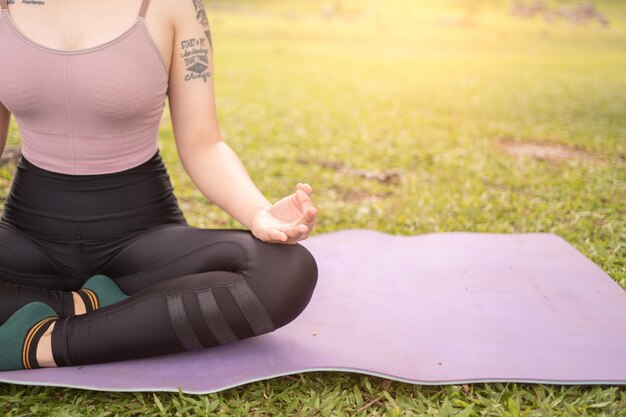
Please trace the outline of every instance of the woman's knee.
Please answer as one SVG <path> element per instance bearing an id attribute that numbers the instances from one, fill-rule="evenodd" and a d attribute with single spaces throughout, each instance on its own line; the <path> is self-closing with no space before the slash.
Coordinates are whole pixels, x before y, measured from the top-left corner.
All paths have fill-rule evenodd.
<path id="1" fill-rule="evenodd" d="M 284 303 L 289 302 L 289 307 L 283 311 L 284 314 L 278 320 L 277 326 L 280 327 L 290 322 L 302 313 L 309 303 L 316 287 L 318 276 L 318 269 L 316 260 L 310 252 L 301 244 L 291 245 L 293 251 L 291 267 L 287 272 L 286 280 L 287 284 L 292 283 L 291 292 L 284 294 Z"/>
<path id="2" fill-rule="evenodd" d="M 260 248 L 257 253 L 258 259 L 253 260 L 258 268 L 253 270 L 255 276 L 250 277 L 248 282 L 268 311 L 277 328 L 284 326 L 301 314 L 310 302 L 316 286 L 318 277 L 318 269 L 316 260 L 310 252 L 301 244 L 290 245 L 260 242 Z"/>
<path id="3" fill-rule="evenodd" d="M 131 298 L 136 298 L 146 294 L 172 294 L 187 292 L 183 302 L 188 304 L 190 293 L 196 293 L 197 301 L 185 307 L 190 311 L 202 311 L 204 318 L 198 314 L 194 314 L 193 327 L 203 330 L 205 321 L 220 343 L 233 340 L 249 336 L 262 334 L 284 326 L 300 315 L 310 302 L 318 280 L 318 269 L 316 261 L 312 254 L 301 244 L 291 245 L 263 242 L 249 233 L 231 233 L 227 240 L 238 245 L 242 255 L 226 270 L 201 272 L 161 281 L 138 292 Z M 227 331 L 223 327 L 231 327 L 233 332 Z M 174 313 L 176 312 L 175 305 L 171 304 Z"/>

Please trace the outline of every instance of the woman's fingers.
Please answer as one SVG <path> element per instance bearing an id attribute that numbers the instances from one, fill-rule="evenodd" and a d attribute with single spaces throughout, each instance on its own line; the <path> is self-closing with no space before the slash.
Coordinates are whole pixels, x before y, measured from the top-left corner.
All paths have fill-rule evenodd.
<path id="1" fill-rule="evenodd" d="M 298 221 L 298 223 L 302 224 L 311 225 L 314 221 L 316 217 L 317 211 L 318 210 L 314 207 L 309 207 Z"/>
<path id="2" fill-rule="evenodd" d="M 286 241 L 288 238 L 288 236 L 284 233 L 276 229 L 272 229 L 269 234 L 271 239 L 277 240 L 280 241 Z"/>
<path id="3" fill-rule="evenodd" d="M 295 193 L 297 201 L 299 202 L 299 206 L 303 212 L 306 212 L 308 208 L 312 206 L 312 201 L 307 192 L 306 192 L 301 188 L 297 188 Z"/>
<path id="4" fill-rule="evenodd" d="M 272 229 L 268 234 L 271 239 L 284 243 L 295 243 L 299 240 L 306 238 L 312 229 L 314 224 L 317 212 L 316 208 L 312 206 L 312 202 L 310 195 L 312 192 L 312 188 L 309 184 L 303 183 L 298 183 L 296 187 L 296 192 L 292 195 L 293 203 L 302 211 L 302 216 L 291 224 L 285 226 L 280 229 Z"/>
<path id="5" fill-rule="evenodd" d="M 289 227 L 283 230 L 284 233 L 290 238 L 297 238 L 299 237 L 308 231 L 308 226 L 304 224 L 300 224 Z"/>
<path id="6" fill-rule="evenodd" d="M 317 208 L 313 207 L 309 207 L 298 221 L 298 224 L 303 224 L 307 226 L 307 231 L 311 230 L 312 229 L 316 219 L 317 212 Z"/>
<path id="7" fill-rule="evenodd" d="M 312 193 L 312 187 L 307 184 L 298 183 L 296 187 L 296 195 L 298 199 L 301 203 L 303 210 L 305 211 L 312 205 L 312 201 L 310 197 Z M 298 190 L 302 190 L 299 193 Z"/>
<path id="8" fill-rule="evenodd" d="M 281 242 L 285 242 L 294 243 L 304 237 L 309 230 L 308 226 L 304 224 L 297 224 L 299 225 L 289 226 L 281 230 L 276 229 L 272 229 L 270 233 L 270 237 Z"/>
<path id="9" fill-rule="evenodd" d="M 304 233 L 308 232 L 308 226 L 302 224 L 298 224 L 300 225 L 288 226 L 282 229 L 272 229 L 271 236 L 275 239 L 282 241 L 286 241 L 292 239 L 297 238 Z"/>
<path id="10" fill-rule="evenodd" d="M 312 188 L 309 184 L 305 183 L 298 183 L 297 186 L 298 187 L 304 191 L 310 196 L 312 193 Z"/>
<path id="11" fill-rule="evenodd" d="M 300 204 L 299 205 L 302 210 L 302 212 L 306 214 L 307 210 L 309 210 L 312 206 L 312 200 L 308 192 L 304 190 L 302 184 L 298 183 L 298 185 L 295 194 L 296 198 Z"/>

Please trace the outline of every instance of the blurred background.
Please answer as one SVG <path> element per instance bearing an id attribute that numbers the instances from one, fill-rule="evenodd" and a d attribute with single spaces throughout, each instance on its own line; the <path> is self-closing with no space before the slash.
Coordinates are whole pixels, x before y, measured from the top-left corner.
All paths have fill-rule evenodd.
<path id="1" fill-rule="evenodd" d="M 273 202 L 292 192 L 298 181 L 310 182 L 314 189 L 314 204 L 320 209 L 315 234 L 344 228 L 369 228 L 397 234 L 413 234 L 450 231 L 502 232 L 550 232 L 559 234 L 600 265 L 626 289 L 625 253 L 626 175 L 626 5 L 625 1 L 415 0 L 288 0 L 208 1 L 207 10 L 213 36 L 217 98 L 221 129 L 227 142 L 237 151 L 259 187 Z M 193 221 L 207 227 L 234 227 L 238 224 L 219 211 L 205 210 Z M 205 200 L 181 174 L 179 195 L 191 210 Z M 165 144 L 172 141 L 164 131 Z"/>

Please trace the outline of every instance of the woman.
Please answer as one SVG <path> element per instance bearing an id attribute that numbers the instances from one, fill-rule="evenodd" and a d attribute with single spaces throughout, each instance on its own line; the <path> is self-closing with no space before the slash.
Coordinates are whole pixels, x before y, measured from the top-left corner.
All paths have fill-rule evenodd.
<path id="1" fill-rule="evenodd" d="M 237 155 L 224 141 L 219 132 L 214 94 L 211 36 L 202 0 L 151 0 L 142 0 L 106 2 L 107 7 L 97 11 L 83 2 L 16 2 L 0 0 L 0 142 L 4 150 L 11 113 L 16 117 L 22 138 L 22 152 L 0 222 L 0 370 L 81 365 L 160 355 L 215 346 L 270 332 L 294 320 L 308 304 L 317 282 L 316 260 L 298 241 L 307 238 L 315 225 L 316 210 L 311 203 L 312 186 L 298 182 L 295 192 L 272 205 L 254 185 Z M 202 229 L 188 225 L 178 205 L 157 145 L 158 128 L 167 95 L 178 154 L 187 173 L 204 195 L 239 221 L 247 229 Z"/>

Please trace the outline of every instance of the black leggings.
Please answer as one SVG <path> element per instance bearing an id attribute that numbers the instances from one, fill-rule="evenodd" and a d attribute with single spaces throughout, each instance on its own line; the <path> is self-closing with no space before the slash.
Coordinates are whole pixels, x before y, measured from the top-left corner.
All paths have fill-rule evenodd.
<path id="1" fill-rule="evenodd" d="M 270 332 L 292 321 L 304 310 L 313 294 L 318 272 L 315 259 L 304 246 L 262 242 L 245 229 L 205 229 L 189 226 L 179 207 L 165 166 L 158 150 L 151 159 L 133 168 L 115 173 L 95 175 L 71 175 L 48 171 L 34 165 L 21 156 L 0 221 L 0 324 L 22 306 L 33 301 L 46 302 L 60 315 L 51 334 L 53 357 L 58 366 L 84 365 L 160 355 L 210 347 Z M 82 315 L 75 315 L 71 291 L 76 291 L 93 274 L 103 274 L 112 278 L 130 298 Z"/>

